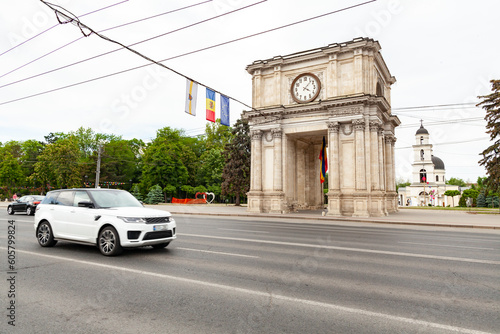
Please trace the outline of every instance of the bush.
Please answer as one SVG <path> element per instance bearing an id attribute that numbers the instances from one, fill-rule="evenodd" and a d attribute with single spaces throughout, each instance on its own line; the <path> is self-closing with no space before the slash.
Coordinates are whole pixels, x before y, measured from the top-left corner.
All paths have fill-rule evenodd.
<path id="1" fill-rule="evenodd" d="M 142 201 L 143 199 L 143 197 L 141 193 L 138 185 L 136 184 L 132 187 L 131 192 L 131 193 L 137 200 Z"/>
<path id="2" fill-rule="evenodd" d="M 149 192 L 145 201 L 148 204 L 157 204 L 163 202 L 164 202 L 164 198 L 163 194 L 162 189 L 159 185 L 154 185 L 156 186 L 151 187 Z"/>
<path id="3" fill-rule="evenodd" d="M 482 192 L 478 195 L 477 200 L 477 207 L 485 207 L 487 206 L 486 199 L 486 198 L 483 192 Z"/>

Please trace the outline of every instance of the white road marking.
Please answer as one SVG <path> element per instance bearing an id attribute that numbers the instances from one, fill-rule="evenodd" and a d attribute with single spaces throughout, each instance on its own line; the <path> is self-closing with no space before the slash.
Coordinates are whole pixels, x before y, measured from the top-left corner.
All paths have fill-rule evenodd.
<path id="1" fill-rule="evenodd" d="M 267 234 L 270 232 L 262 231 L 255 231 L 239 229 L 233 229 L 221 228 L 217 228 L 218 230 L 235 231 L 243 232 L 258 233 L 262 233 Z"/>
<path id="2" fill-rule="evenodd" d="M 447 325 L 409 318 L 354 308 L 341 306 L 339 305 L 305 299 L 295 298 L 277 294 L 224 285 L 198 280 L 163 274 L 117 266 L 81 260 L 73 259 L 65 257 L 44 254 L 28 251 L 19 250 L 16 252 L 49 258 L 60 261 L 64 261 L 105 268 L 107 270 L 112 269 L 142 275 L 154 277 L 162 279 L 168 279 L 184 283 L 195 284 L 200 286 L 220 289 L 267 298 L 271 298 L 274 300 L 278 300 L 329 309 L 339 312 L 343 312 L 401 322 L 417 326 L 427 326 L 433 328 L 448 330 L 460 333 L 475 334 L 488 334 L 490 333 L 464 328 Z M 0 249 L 8 249 L 1 246 Z"/>
<path id="3" fill-rule="evenodd" d="M 299 247 L 307 247 L 311 248 L 328 249 L 357 252 L 364 253 L 381 254 L 388 255 L 403 256 L 421 258 L 433 259 L 451 261 L 466 262 L 486 264 L 500 265 L 500 261 L 475 259 L 467 258 L 462 258 L 442 256 L 410 253 L 376 250 L 334 246 L 315 244 L 317 245 L 286 242 L 252 239 L 224 237 L 189 234 L 182 233 L 183 236 L 187 236 L 205 238 L 236 241 L 251 242 L 263 244 L 269 244 L 290 246 Z M 177 235 L 182 235 L 178 233 Z"/>
<path id="4" fill-rule="evenodd" d="M 492 248 L 483 248 L 479 247 L 461 246 L 450 245 L 434 244 L 423 243 L 409 242 L 399 242 L 397 243 L 406 244 L 422 245 L 431 246 L 445 247 L 458 248 L 470 249 L 487 250 L 496 250 L 498 249 Z"/>
<path id="5" fill-rule="evenodd" d="M 176 247 L 172 249 L 175 249 L 184 250 L 201 252 L 205 253 L 209 253 L 225 255 L 232 256 L 244 257 L 251 258 L 259 258 L 261 257 L 255 256 L 246 255 L 231 253 L 219 252 L 215 251 L 211 251 L 196 249 L 184 248 L 180 247 Z"/>

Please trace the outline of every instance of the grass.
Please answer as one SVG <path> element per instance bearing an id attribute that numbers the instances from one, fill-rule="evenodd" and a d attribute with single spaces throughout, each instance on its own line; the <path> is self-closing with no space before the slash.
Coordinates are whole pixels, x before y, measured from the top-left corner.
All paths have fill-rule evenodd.
<path id="1" fill-rule="evenodd" d="M 404 209 L 425 210 L 435 210 L 456 211 L 464 211 L 472 213 L 481 214 L 500 214 L 500 212 L 498 208 L 481 208 L 475 207 L 471 208 L 463 207 L 445 207 L 431 206 L 433 207 L 425 206 L 418 206 L 416 207 L 399 207 L 399 209 Z"/>

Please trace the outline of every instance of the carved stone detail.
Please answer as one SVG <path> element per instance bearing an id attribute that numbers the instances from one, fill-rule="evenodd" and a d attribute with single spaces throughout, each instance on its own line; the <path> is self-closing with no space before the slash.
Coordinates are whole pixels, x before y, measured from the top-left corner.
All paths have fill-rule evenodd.
<path id="1" fill-rule="evenodd" d="M 381 125 L 380 122 L 376 121 L 370 121 L 369 123 L 370 131 L 377 132 L 379 131 Z"/>
<path id="2" fill-rule="evenodd" d="M 335 116 L 353 115 L 362 114 L 363 112 L 363 108 L 360 106 L 351 106 L 353 107 L 335 108 L 330 109 L 330 117 Z"/>
<path id="3" fill-rule="evenodd" d="M 356 119 L 358 120 L 353 120 L 353 126 L 355 131 L 359 131 L 364 130 L 365 126 L 365 121 L 361 119 Z"/>
<path id="4" fill-rule="evenodd" d="M 272 134 L 273 137 L 276 138 L 281 138 L 282 136 L 282 129 L 278 128 L 275 128 L 271 130 Z"/>
<path id="5" fill-rule="evenodd" d="M 261 140 L 263 133 L 261 130 L 254 130 L 252 131 L 251 132 L 251 139 L 254 140 Z"/>
<path id="6" fill-rule="evenodd" d="M 342 128 L 343 134 L 347 136 L 351 135 L 353 131 L 353 127 L 352 124 L 348 123 L 347 124 L 343 124 Z"/>
<path id="7" fill-rule="evenodd" d="M 337 122 L 329 122 L 327 123 L 328 129 L 328 131 L 332 133 L 339 133 L 340 128 L 340 124 Z"/>

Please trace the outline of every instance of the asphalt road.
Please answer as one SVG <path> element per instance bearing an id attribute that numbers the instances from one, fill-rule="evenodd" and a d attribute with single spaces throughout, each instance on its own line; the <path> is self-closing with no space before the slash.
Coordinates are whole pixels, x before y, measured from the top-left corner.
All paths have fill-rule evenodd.
<path id="1" fill-rule="evenodd" d="M 298 221 L 288 222 L 280 219 L 232 218 L 193 216 L 177 216 L 178 238 L 166 249 L 141 248 L 127 251 L 117 258 L 103 257 L 95 247 L 60 242 L 53 248 L 40 248 L 34 236 L 33 218 L 18 214 L 10 216 L 0 211 L 0 259 L 1 333 L 296 333 L 500 333 L 500 232 L 495 230 L 482 231 L 450 228 L 388 227 L 369 224 L 316 224 L 312 220 L 303 225 Z M 15 265 L 10 269 L 8 250 L 9 226 L 15 226 Z M 10 325 L 13 314 L 15 326 Z M 16 308 L 12 314 L 11 302 Z"/>

